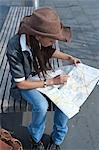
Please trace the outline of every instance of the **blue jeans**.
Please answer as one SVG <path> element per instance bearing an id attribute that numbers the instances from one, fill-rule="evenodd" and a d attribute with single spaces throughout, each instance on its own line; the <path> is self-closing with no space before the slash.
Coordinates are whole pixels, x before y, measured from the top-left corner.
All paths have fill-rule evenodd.
<path id="1" fill-rule="evenodd" d="M 48 106 L 48 102 L 46 98 L 38 91 L 35 89 L 31 89 L 33 90 L 21 90 L 21 94 L 24 99 L 28 102 L 32 104 L 32 120 L 29 126 L 28 127 L 29 132 L 35 142 L 39 142 L 44 132 L 45 127 L 46 117 Z M 55 143 L 55 144 L 60 145 L 63 141 L 68 130 L 67 124 L 68 118 L 62 111 L 55 106 L 54 121 L 53 130 L 51 134 L 52 138 Z"/>

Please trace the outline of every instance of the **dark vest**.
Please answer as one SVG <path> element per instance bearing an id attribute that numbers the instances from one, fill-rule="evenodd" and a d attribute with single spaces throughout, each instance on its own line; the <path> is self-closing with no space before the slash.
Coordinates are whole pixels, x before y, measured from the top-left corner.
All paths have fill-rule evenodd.
<path id="1" fill-rule="evenodd" d="M 28 51 L 23 51 L 22 53 L 20 42 L 20 36 L 18 34 L 16 35 L 11 39 L 10 40 L 7 47 L 7 55 L 11 54 L 10 53 L 14 56 L 13 57 L 15 56 L 16 58 L 17 56 L 14 55 L 18 55 L 18 56 L 22 61 L 22 65 L 24 69 L 25 76 L 26 80 L 31 73 L 33 74 L 31 75 L 35 75 L 36 73 L 32 66 L 31 67 L 31 63 L 30 59 L 31 61 L 30 55 Z M 48 46 L 50 47 L 42 47 L 42 54 L 45 61 L 45 64 L 50 57 L 51 59 L 51 57 L 55 50 L 56 49 L 52 48 L 52 46 Z M 13 79 L 13 73 L 11 73 L 12 75 L 12 80 L 11 91 L 10 91 L 12 96 L 15 98 L 18 96 L 19 97 L 21 97 L 17 95 L 21 95 L 19 93 L 19 89 L 17 88 L 15 83 Z M 8 61 L 11 61 L 9 57 Z M 36 50 L 35 44 L 34 47 Z"/>

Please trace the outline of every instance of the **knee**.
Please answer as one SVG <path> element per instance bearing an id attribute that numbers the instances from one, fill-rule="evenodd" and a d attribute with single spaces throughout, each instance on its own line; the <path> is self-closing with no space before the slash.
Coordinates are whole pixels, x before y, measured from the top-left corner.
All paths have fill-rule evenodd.
<path id="1" fill-rule="evenodd" d="M 46 101 L 48 100 L 44 101 L 39 105 L 39 110 L 42 112 L 47 112 L 48 106 L 48 102 Z"/>
<path id="2" fill-rule="evenodd" d="M 33 110 L 40 112 L 47 112 L 48 108 L 48 103 L 46 99 L 41 99 L 43 100 L 39 102 L 35 107 L 35 109 L 33 106 Z"/>

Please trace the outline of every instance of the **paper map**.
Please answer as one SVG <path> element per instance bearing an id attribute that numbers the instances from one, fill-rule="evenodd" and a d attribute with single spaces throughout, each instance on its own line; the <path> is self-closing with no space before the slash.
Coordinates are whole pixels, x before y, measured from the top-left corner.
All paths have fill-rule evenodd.
<path id="1" fill-rule="evenodd" d="M 63 85 L 47 86 L 49 87 L 43 88 L 38 88 L 36 89 L 48 96 L 54 104 L 70 118 L 71 118 L 79 112 L 80 108 L 84 102 L 85 102 L 92 91 L 99 80 L 99 69 L 94 68 L 81 63 L 76 66 L 78 67 L 72 67 L 73 69 L 68 73 L 70 77 L 68 78 L 67 82 Z M 59 70 L 54 71 L 56 72 L 49 71 L 48 74 L 49 77 L 55 77 L 55 76 L 64 72 L 67 73 L 69 68 L 66 66 L 59 68 Z M 36 76 L 31 78 L 33 79 L 32 80 L 39 78 Z"/>

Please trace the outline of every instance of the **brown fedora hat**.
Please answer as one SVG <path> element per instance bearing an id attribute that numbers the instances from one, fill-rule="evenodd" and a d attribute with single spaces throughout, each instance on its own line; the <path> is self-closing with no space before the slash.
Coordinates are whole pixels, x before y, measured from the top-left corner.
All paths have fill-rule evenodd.
<path id="1" fill-rule="evenodd" d="M 43 7 L 45 8 L 40 8 L 34 11 L 32 15 L 24 17 L 21 23 L 19 28 L 19 32 L 17 33 L 21 34 L 25 33 L 26 34 L 36 36 L 34 35 L 39 35 L 48 37 L 58 40 L 64 41 L 68 41 L 68 38 L 69 40 L 71 36 L 70 27 L 64 27 L 60 21 L 60 19 L 56 12 L 56 11 L 51 8 Z"/>

